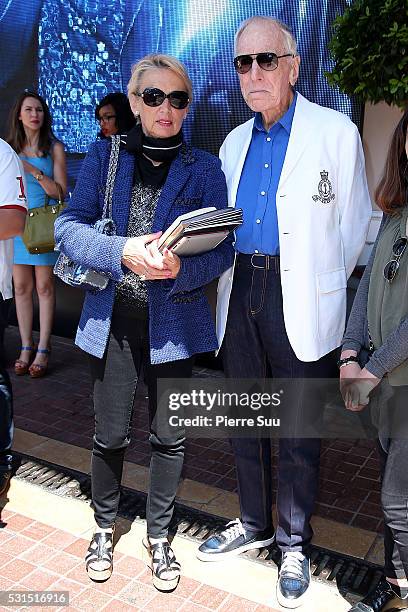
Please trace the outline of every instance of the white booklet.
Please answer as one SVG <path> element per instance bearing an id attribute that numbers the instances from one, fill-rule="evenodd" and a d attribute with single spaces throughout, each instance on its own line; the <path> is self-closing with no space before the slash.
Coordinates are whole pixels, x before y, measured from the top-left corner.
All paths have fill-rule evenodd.
<path id="1" fill-rule="evenodd" d="M 179 255 L 195 255 L 212 250 L 226 238 L 230 232 L 234 230 L 242 224 L 242 210 L 233 208 L 217 209 L 214 207 L 208 207 L 187 213 L 178 217 L 164 233 L 159 240 L 158 247 L 161 252 L 166 248 Z"/>

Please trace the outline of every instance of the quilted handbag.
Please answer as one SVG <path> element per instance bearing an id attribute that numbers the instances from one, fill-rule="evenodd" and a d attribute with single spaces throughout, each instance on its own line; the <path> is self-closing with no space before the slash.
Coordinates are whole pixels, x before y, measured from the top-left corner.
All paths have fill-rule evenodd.
<path id="1" fill-rule="evenodd" d="M 55 244 L 54 233 L 54 226 L 55 220 L 66 206 L 63 200 L 63 193 L 60 185 L 56 183 L 59 194 L 58 203 L 54 204 L 50 204 L 50 198 L 46 193 L 44 205 L 40 207 L 29 209 L 26 219 L 25 229 L 22 238 L 27 249 L 30 254 L 40 254 L 54 251 Z"/>
<path id="2" fill-rule="evenodd" d="M 108 275 L 98 271 L 91 269 L 72 260 L 61 251 L 54 267 L 54 274 L 64 282 L 69 285 L 75 287 L 79 287 L 85 290 L 96 292 L 106 288 L 110 279 Z M 93 225 L 94 229 L 100 233 L 107 235 L 116 235 L 116 226 L 112 218 L 112 201 L 114 185 L 118 163 L 121 138 L 119 135 L 111 137 L 112 143 L 107 176 L 102 218 Z"/>

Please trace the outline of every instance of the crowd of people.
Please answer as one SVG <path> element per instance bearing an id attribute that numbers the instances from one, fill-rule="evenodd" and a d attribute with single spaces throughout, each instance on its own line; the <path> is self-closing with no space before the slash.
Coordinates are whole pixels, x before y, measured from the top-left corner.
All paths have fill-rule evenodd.
<path id="1" fill-rule="evenodd" d="M 234 65 L 244 100 L 255 117 L 231 131 L 221 147 L 219 159 L 184 142 L 182 126 L 193 97 L 192 84 L 185 67 L 176 58 L 161 54 L 147 55 L 133 66 L 127 94 L 110 94 L 100 101 L 94 113 L 102 131 L 85 158 L 70 203 L 55 222 L 56 247 L 74 261 L 110 278 L 105 290 L 86 294 L 75 343 L 89 355 L 95 416 L 91 471 L 95 529 L 84 561 L 91 580 L 106 581 L 113 571 L 113 540 L 125 451 L 127 447 L 135 393 L 143 367 L 148 385 L 151 456 L 145 547 L 155 587 L 166 592 L 176 589 L 182 569 L 167 535 L 183 465 L 185 433 L 182 427 L 164 430 L 158 417 L 157 379 L 191 377 L 194 355 L 223 348 L 223 364 L 227 379 L 298 379 L 339 377 L 346 410 L 363 411 L 382 382 L 401 398 L 408 381 L 407 220 L 408 166 L 407 111 L 403 116 L 393 136 L 384 173 L 374 199 L 385 215 L 346 327 L 346 285 L 363 248 L 372 212 L 360 135 L 355 125 L 343 114 L 312 103 L 295 90 L 301 64 L 294 37 L 286 25 L 270 17 L 253 17 L 242 23 L 235 36 Z M 1 141 L 0 158 L 0 289 L 3 301 L 11 297 L 11 238 L 15 236 L 13 278 L 22 350 L 14 366 L 17 375 L 43 376 L 47 370 L 54 305 L 53 254 L 29 255 L 21 239 L 26 208 L 66 195 L 65 148 L 53 135 L 47 103 L 34 92 L 26 92 L 16 101 L 10 124 L 9 145 Z M 313 438 L 283 438 L 279 439 L 277 525 L 272 524 L 271 440 L 244 436 L 231 440 L 235 456 L 241 517 L 202 543 L 196 554 L 201 561 L 214 562 L 275 543 L 282 553 L 275 596 L 282 607 L 295 609 L 308 600 L 310 580 L 309 545 L 314 535 L 310 523 L 318 488 L 320 440 Z M 385 522 L 385 575 L 373 593 L 352 607 L 353 612 L 376 612 L 408 608 L 408 527 L 406 504 L 408 492 L 404 464 L 408 442 L 389 430 L 378 433 L 383 469 L 382 503 Z M 188 257 L 159 249 L 159 237 L 178 216 L 209 206 L 242 208 L 244 224 L 211 251 Z M 10 381 L 3 367 L 0 382 L 0 491 L 5 489 L 11 472 L 12 406 Z M 111 209 L 112 233 L 101 234 L 94 226 L 104 213 L 116 145 L 118 149 Z M 219 276 L 216 325 L 203 288 Z M 39 296 L 40 342 L 34 347 L 32 332 L 34 286 Z M 290 418 L 298 421 L 304 408 L 301 398 L 290 407 Z"/>

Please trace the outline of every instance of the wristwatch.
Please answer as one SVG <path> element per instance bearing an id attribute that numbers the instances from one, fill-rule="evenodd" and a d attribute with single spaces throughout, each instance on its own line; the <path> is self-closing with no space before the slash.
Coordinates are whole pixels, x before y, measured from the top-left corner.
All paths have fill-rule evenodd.
<path id="1" fill-rule="evenodd" d="M 35 178 L 37 181 L 41 181 L 44 177 L 44 174 L 42 170 L 39 170 L 37 174 L 36 173 Z"/>

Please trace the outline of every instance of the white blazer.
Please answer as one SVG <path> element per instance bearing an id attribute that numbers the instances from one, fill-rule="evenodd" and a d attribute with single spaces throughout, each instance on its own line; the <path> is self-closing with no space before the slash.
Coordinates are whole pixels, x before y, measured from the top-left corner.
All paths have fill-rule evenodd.
<path id="1" fill-rule="evenodd" d="M 289 142 L 276 196 L 280 250 L 280 263 L 284 318 L 287 335 L 297 357 L 304 362 L 315 361 L 340 345 L 344 331 L 346 314 L 346 285 L 364 245 L 372 210 L 366 179 L 364 157 L 358 130 L 349 118 L 339 112 L 312 103 L 298 93 Z M 228 187 L 229 206 L 235 207 L 238 185 L 252 135 L 253 118 L 233 130 L 226 138 L 220 150 L 220 156 Z M 220 347 L 224 338 L 234 271 L 234 265 L 221 276 L 218 287 L 217 312 L 217 334 Z"/>

